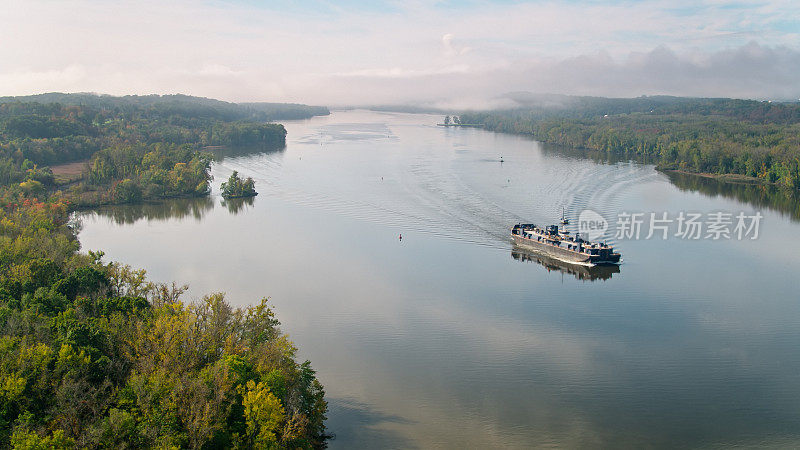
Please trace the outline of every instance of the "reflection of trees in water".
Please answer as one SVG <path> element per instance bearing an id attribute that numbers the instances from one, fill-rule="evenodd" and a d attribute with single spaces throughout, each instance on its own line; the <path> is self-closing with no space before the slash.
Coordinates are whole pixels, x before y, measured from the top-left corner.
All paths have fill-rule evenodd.
<path id="1" fill-rule="evenodd" d="M 601 151 L 569 147 L 554 144 L 540 143 L 540 147 L 543 154 L 550 156 L 554 156 L 562 158 L 581 159 L 588 159 L 597 163 L 614 164 L 620 162 L 625 162 L 629 160 L 618 155 L 611 154 Z M 642 163 L 647 163 L 644 161 L 636 161 Z"/>
<path id="2" fill-rule="evenodd" d="M 170 199 L 158 202 L 124 205 L 117 205 L 98 208 L 93 211 L 100 216 L 111 218 L 116 224 L 132 224 L 142 219 L 153 220 L 165 220 L 176 218 L 192 217 L 198 220 L 202 219 L 206 212 L 214 209 L 214 201 L 208 196 L 203 197 Z"/>
<path id="3" fill-rule="evenodd" d="M 202 220 L 206 213 L 214 209 L 215 203 L 211 195 L 206 197 L 169 199 L 157 202 L 107 206 L 96 208 L 93 212 L 102 217 L 110 218 L 117 224 L 132 224 L 142 219 L 162 221 L 173 219 L 181 219 L 191 217 L 197 220 Z M 237 214 L 253 206 L 255 197 L 248 197 L 225 200 L 221 200 L 222 205 L 232 214 Z"/>
<path id="4" fill-rule="evenodd" d="M 206 150 L 211 152 L 217 161 L 221 161 L 227 158 L 243 157 L 255 154 L 281 152 L 285 150 L 286 148 L 285 144 L 276 146 L 264 144 L 264 145 L 232 146 L 223 146 L 206 148 Z"/>
<path id="5" fill-rule="evenodd" d="M 221 202 L 224 207 L 226 207 L 229 212 L 233 214 L 237 214 L 248 207 L 253 206 L 255 197 L 251 197 L 224 199 Z"/>
<path id="6" fill-rule="evenodd" d="M 780 212 L 787 215 L 794 221 L 800 221 L 800 193 L 773 185 L 768 185 L 757 183 L 740 183 L 723 181 L 712 178 L 674 172 L 665 172 L 672 183 L 680 189 L 686 191 L 697 191 L 710 196 L 720 196 L 748 203 L 757 207 L 766 208 Z"/>
<path id="7" fill-rule="evenodd" d="M 551 258 L 514 248 L 511 253 L 512 258 L 521 262 L 534 262 L 543 266 L 549 271 L 554 270 L 571 275 L 580 280 L 585 280 L 592 281 L 609 279 L 616 273 L 620 273 L 620 267 L 617 265 L 603 265 L 591 267 L 570 264 Z"/>
<path id="8" fill-rule="evenodd" d="M 794 221 L 800 221 L 800 192 L 772 185 L 757 183 L 733 182 L 703 176 L 674 172 L 664 172 L 675 186 L 684 191 L 695 191 L 710 196 L 721 196 L 734 199 L 757 207 L 768 208 L 786 214 Z M 589 159 L 595 162 L 611 164 L 628 161 L 628 159 L 593 150 L 572 148 L 549 144 L 542 144 L 542 150 L 545 154 L 578 159 Z M 636 162 L 647 164 L 647 160 L 632 160 Z"/>

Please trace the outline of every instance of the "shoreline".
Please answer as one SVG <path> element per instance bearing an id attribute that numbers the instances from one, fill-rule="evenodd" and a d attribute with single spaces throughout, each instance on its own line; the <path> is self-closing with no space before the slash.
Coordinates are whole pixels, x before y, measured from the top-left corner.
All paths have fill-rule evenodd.
<path id="1" fill-rule="evenodd" d="M 655 170 L 666 173 L 674 173 L 695 176 L 708 179 L 712 179 L 723 182 L 729 183 L 740 184 L 772 186 L 777 186 L 777 183 L 767 181 L 760 178 L 737 174 L 719 174 L 703 172 L 694 172 L 678 169 L 660 168 L 656 166 Z"/>

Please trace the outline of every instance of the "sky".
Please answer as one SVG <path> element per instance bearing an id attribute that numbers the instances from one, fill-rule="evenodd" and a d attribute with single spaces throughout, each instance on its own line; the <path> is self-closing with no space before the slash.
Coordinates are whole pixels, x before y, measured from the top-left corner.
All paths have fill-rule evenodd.
<path id="1" fill-rule="evenodd" d="M 664 94 L 668 95 L 789 100 L 800 99 L 800 2 L 795 0 L 727 1 L 714 0 L 576 1 L 403 1 L 313 0 L 280 2 L 249 0 L 202 1 L 186 0 L 124 2 L 115 0 L 3 0 L 0 16 L 0 95 L 22 95 L 46 92 L 95 92 L 115 95 L 184 93 L 230 101 L 294 102 L 325 105 L 408 104 L 443 107 L 480 108 L 511 106 L 507 92 L 523 92 L 624 97 Z"/>

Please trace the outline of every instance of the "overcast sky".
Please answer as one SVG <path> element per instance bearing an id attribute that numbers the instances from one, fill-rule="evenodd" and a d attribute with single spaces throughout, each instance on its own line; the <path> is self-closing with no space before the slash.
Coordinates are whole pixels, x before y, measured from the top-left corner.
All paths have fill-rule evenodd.
<path id="1" fill-rule="evenodd" d="M 171 0 L 124 2 L 109 0 L 3 0 L 0 17 L 0 96 L 58 91 L 120 94 L 183 93 L 234 101 L 286 101 L 328 105 L 406 103 L 459 107 L 502 105 L 501 93 L 514 91 L 631 97 L 658 94 L 776 99 L 800 98 L 800 1 L 565 1 L 338 1 L 305 0 L 288 2 Z"/>

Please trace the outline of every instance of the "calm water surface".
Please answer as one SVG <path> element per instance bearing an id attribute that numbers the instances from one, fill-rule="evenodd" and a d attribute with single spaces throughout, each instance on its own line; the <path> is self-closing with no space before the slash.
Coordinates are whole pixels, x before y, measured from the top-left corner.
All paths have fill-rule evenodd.
<path id="1" fill-rule="evenodd" d="M 228 151 L 213 168 L 215 193 L 211 198 L 99 210 L 84 215 L 80 237 L 84 250 L 103 249 L 109 258 L 147 269 L 154 280 L 189 282 L 192 299 L 213 291 L 225 291 L 232 304 L 245 305 L 269 295 L 285 330 L 317 370 L 330 402 L 328 427 L 336 436 L 332 448 L 372 447 L 691 446 L 800 446 L 800 225 L 792 215 L 775 211 L 763 202 L 743 203 L 733 197 L 679 188 L 650 166 L 627 163 L 602 164 L 553 152 L 528 139 L 470 129 L 445 129 L 434 125 L 440 117 L 351 111 L 287 124 L 287 148 L 268 152 Z M 574 218 L 582 208 L 591 208 L 615 223 L 618 212 L 762 212 L 763 216 L 758 240 L 616 240 L 626 262 L 617 270 L 572 269 L 514 250 L 507 235 L 509 226 L 519 221 L 554 223 L 564 206 Z M 217 187 L 234 170 L 254 178 L 260 195 L 251 202 L 222 203 Z"/>

